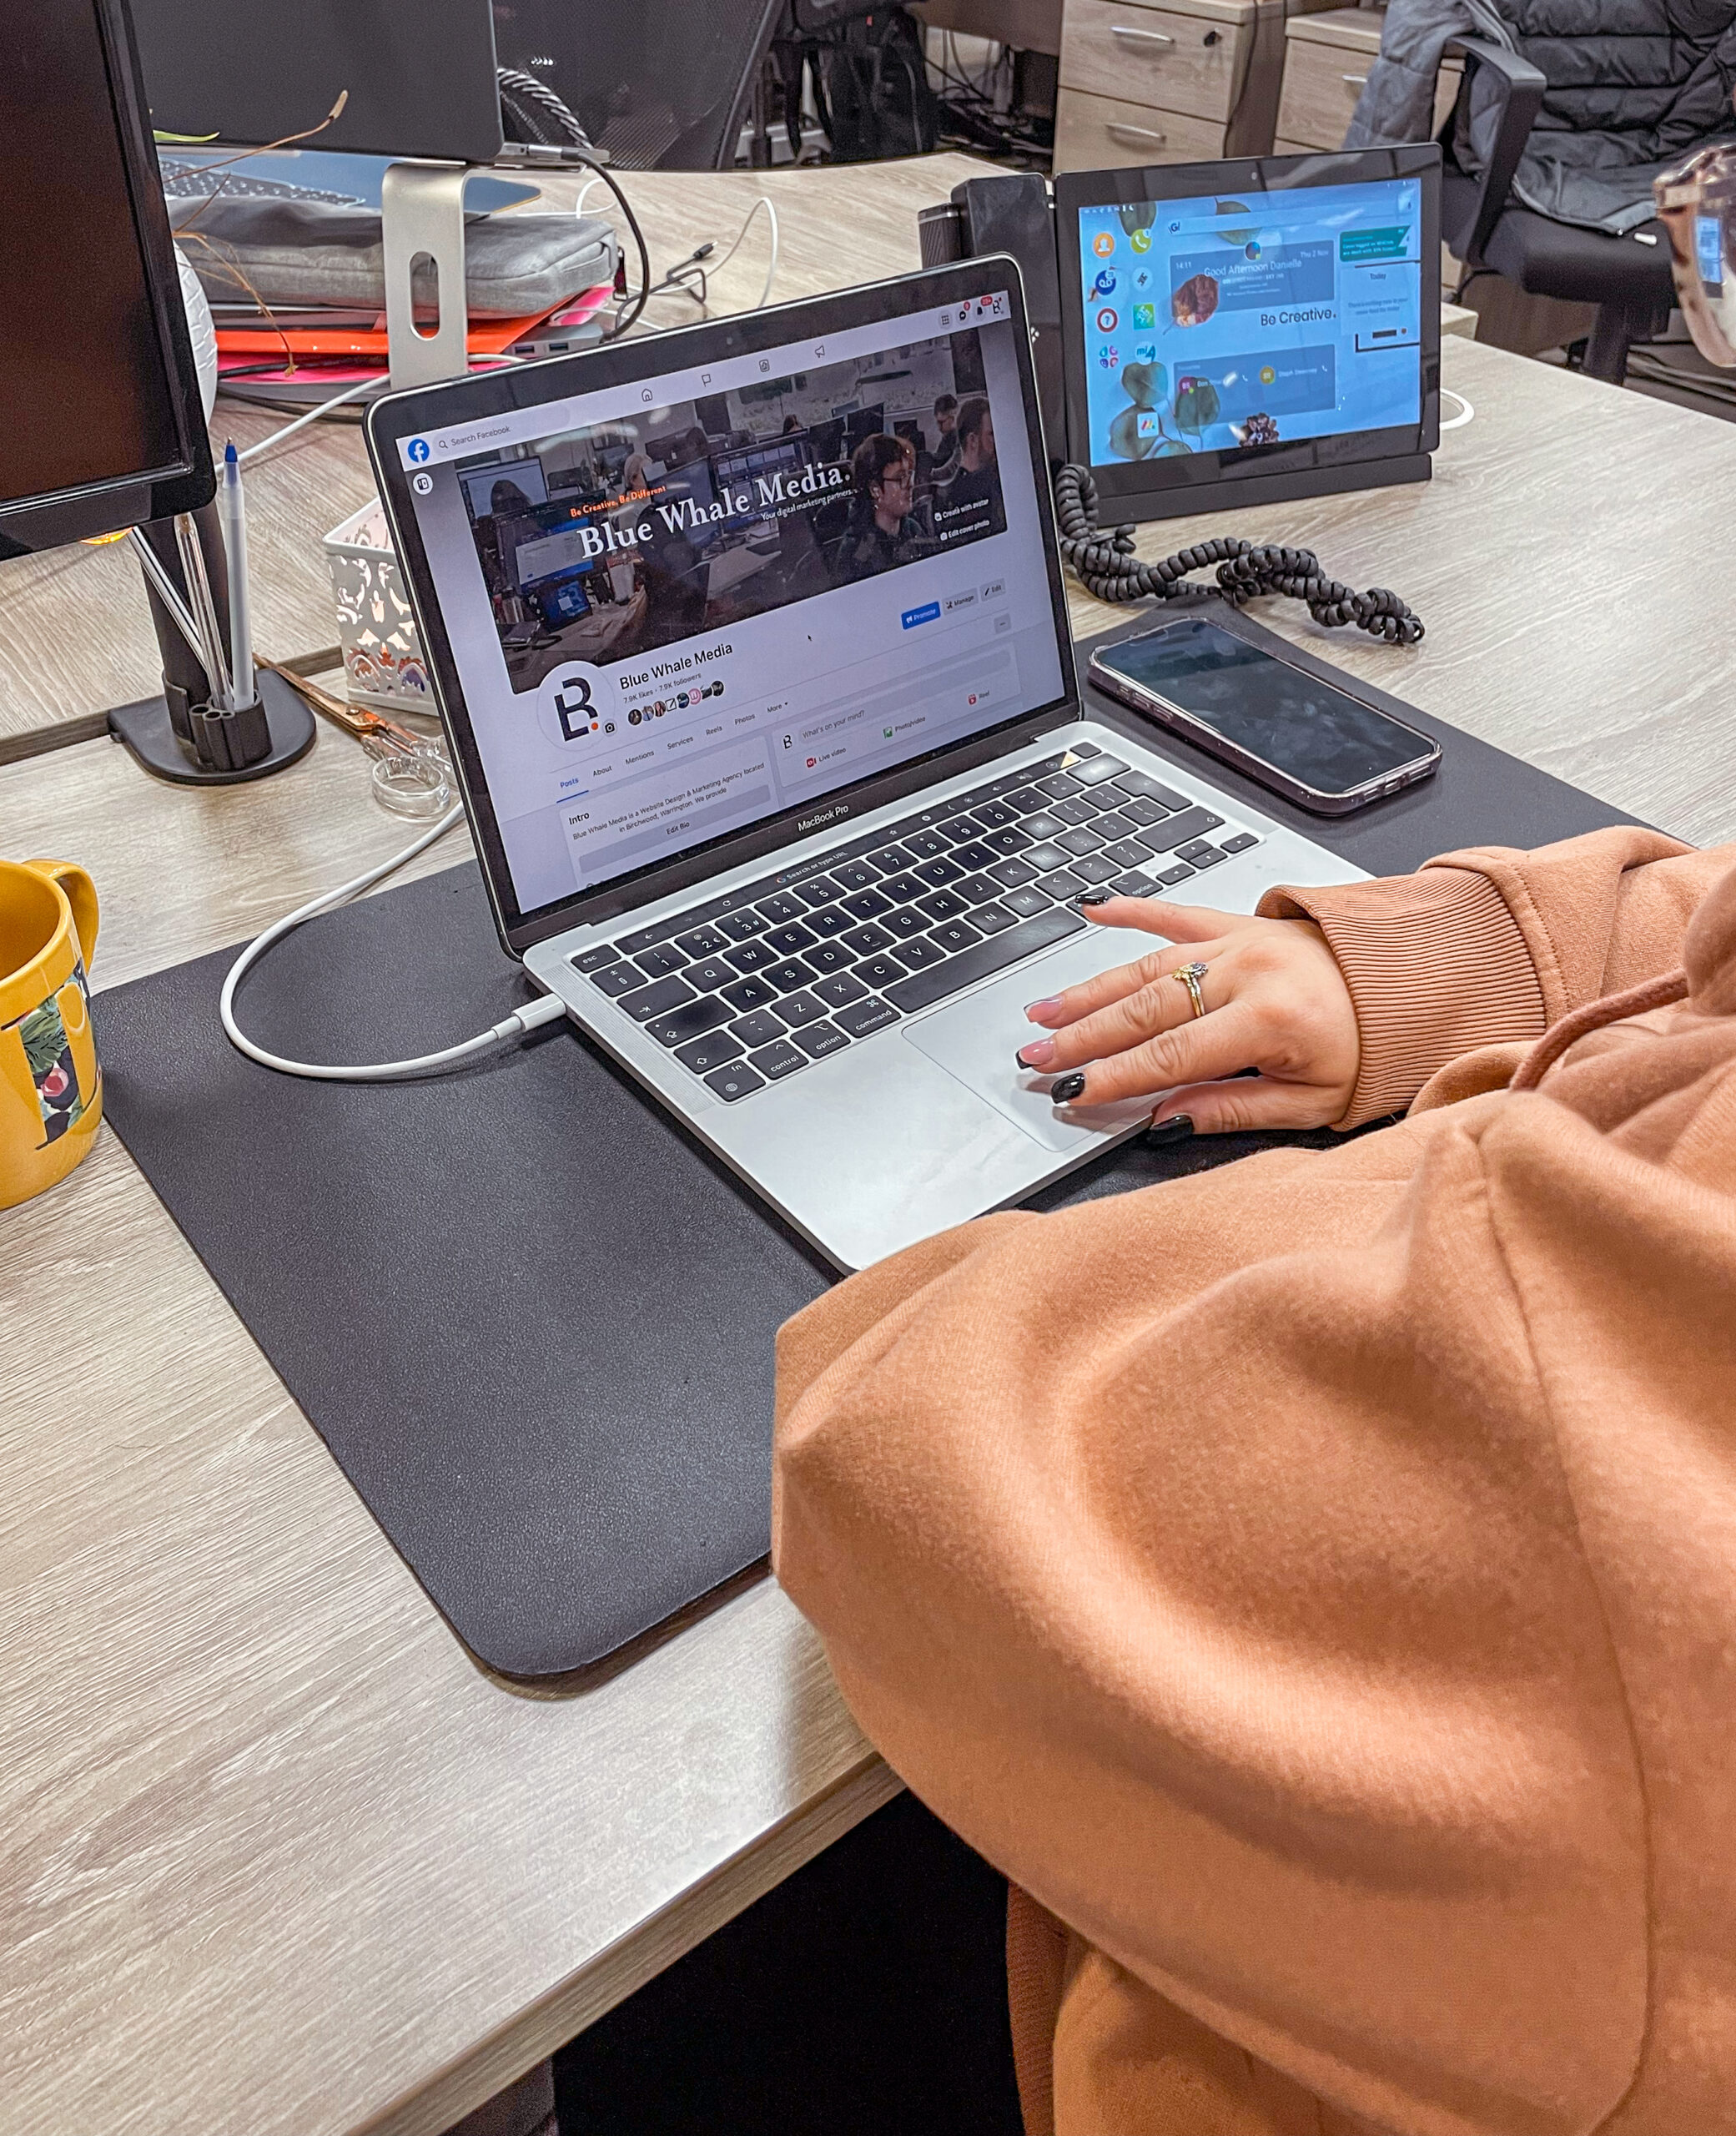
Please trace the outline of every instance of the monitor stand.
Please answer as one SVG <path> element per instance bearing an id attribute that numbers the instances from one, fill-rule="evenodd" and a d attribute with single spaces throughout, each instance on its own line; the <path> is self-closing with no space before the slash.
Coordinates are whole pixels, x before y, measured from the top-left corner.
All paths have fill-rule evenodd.
<path id="1" fill-rule="evenodd" d="M 110 737 L 123 743 L 143 769 L 170 783 L 195 787 L 250 782 L 287 768 L 304 756 L 313 745 L 316 730 L 314 713 L 289 683 L 269 669 L 256 673 L 259 711 L 263 714 L 262 738 L 267 740 L 266 752 L 252 761 L 226 768 L 208 767 L 196 761 L 174 728 L 167 697 L 162 696 L 114 708 L 108 714 Z"/>
<path id="2" fill-rule="evenodd" d="M 460 164 L 395 160 L 382 175 L 382 239 L 390 387 L 394 391 L 464 375 L 468 368 L 464 190 L 472 167 Z M 436 277 L 438 320 L 431 333 L 420 327 L 414 314 L 413 271 L 423 259 L 431 263 Z"/>

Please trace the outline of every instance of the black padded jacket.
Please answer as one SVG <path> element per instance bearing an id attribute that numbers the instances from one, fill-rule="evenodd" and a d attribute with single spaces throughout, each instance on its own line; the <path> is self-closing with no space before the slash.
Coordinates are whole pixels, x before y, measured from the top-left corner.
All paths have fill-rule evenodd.
<path id="1" fill-rule="evenodd" d="M 1346 149 L 1425 139 L 1429 128 L 1435 78 L 1446 43 L 1466 33 L 1494 38 L 1537 65 L 1548 83 L 1543 106 L 1513 184 L 1521 204 L 1562 221 L 1619 233 L 1651 218 L 1653 177 L 1707 139 L 1736 137 L 1736 0 L 1390 0 L 1380 57 L 1371 71 L 1345 141 Z M 1463 166 L 1475 170 L 1487 155 L 1496 122 L 1487 93 L 1475 97 L 1468 129 L 1462 129 L 1457 151 Z"/>

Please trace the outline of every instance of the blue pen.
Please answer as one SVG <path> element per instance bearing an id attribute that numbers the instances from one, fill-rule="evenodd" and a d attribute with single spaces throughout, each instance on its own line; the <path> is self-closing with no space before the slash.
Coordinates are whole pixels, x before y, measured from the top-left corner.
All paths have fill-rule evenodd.
<path id="1" fill-rule="evenodd" d="M 226 446 L 219 500 L 219 515 L 228 565 L 231 678 L 236 708 L 253 703 L 257 697 L 251 635 L 245 510 L 239 456 L 232 441 Z"/>

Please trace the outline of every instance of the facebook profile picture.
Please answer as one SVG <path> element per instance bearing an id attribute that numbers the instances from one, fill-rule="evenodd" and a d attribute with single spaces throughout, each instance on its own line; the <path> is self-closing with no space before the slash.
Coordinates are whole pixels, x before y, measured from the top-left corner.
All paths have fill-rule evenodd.
<path id="1" fill-rule="evenodd" d="M 426 440 L 421 437 L 415 437 L 409 441 L 406 447 L 407 456 L 413 463 L 420 464 L 426 461 L 430 457 L 430 450 Z"/>

